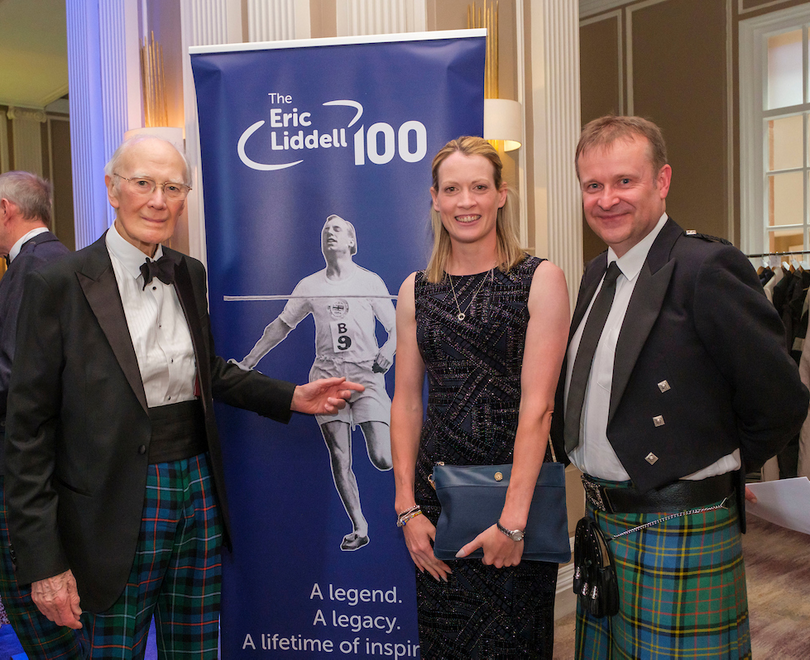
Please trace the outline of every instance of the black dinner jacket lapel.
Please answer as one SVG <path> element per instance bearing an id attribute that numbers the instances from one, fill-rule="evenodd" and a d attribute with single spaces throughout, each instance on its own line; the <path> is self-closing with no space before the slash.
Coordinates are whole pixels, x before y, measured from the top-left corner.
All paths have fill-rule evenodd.
<path id="1" fill-rule="evenodd" d="M 88 248 L 83 266 L 77 273 L 78 280 L 89 305 L 99 324 L 130 386 L 144 410 L 149 411 L 137 359 L 131 338 L 110 257 L 106 245 L 105 234 Z"/>
<path id="2" fill-rule="evenodd" d="M 640 353 L 661 310 L 676 263 L 670 256 L 674 244 L 683 235 L 683 231 L 670 217 L 654 241 L 638 277 L 617 342 L 612 380 L 610 406 L 608 421 L 609 425 L 621 400 Z"/>

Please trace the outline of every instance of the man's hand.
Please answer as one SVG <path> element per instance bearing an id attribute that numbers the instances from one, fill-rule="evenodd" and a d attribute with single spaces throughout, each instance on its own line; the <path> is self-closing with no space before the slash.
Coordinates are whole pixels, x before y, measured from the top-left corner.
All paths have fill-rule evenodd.
<path id="1" fill-rule="evenodd" d="M 746 486 L 744 496 L 746 501 L 749 501 L 753 503 L 757 503 L 757 499 L 755 495 L 748 486 Z"/>
<path id="2" fill-rule="evenodd" d="M 317 380 L 304 385 L 296 386 L 293 396 L 291 407 L 293 411 L 311 414 L 332 414 L 343 408 L 354 391 L 361 392 L 365 389 L 363 385 L 346 380 L 344 376 Z"/>
<path id="3" fill-rule="evenodd" d="M 58 625 L 81 630 L 80 616 L 82 612 L 76 582 L 70 570 L 61 574 L 45 579 L 33 582 L 31 586 L 32 599 L 44 616 Z"/>

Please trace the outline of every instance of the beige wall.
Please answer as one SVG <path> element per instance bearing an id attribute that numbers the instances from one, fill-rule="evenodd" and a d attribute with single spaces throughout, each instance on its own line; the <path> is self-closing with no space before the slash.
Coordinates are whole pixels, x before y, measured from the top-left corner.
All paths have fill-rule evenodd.
<path id="1" fill-rule="evenodd" d="M 42 159 L 42 171 L 37 173 L 53 183 L 54 225 L 52 229 L 59 239 L 71 250 L 75 247 L 73 201 L 69 119 L 67 115 L 48 113 L 46 122 L 41 125 L 40 132 Z M 13 145 L 13 121 L 10 120 L 0 125 L 0 130 L 6 130 L 6 140 L 0 140 L 0 144 L 7 145 L 6 157 L 10 170 L 16 169 Z M 0 259 L 0 277 L 5 271 L 5 262 Z M 0 111 L 4 116 L 8 111 L 8 106 L 0 105 Z"/>
<path id="2" fill-rule="evenodd" d="M 580 19 L 582 123 L 608 112 L 634 113 L 655 121 L 663 130 L 674 175 L 666 210 L 684 227 L 739 242 L 739 228 L 738 49 L 738 21 L 808 2 L 804 0 L 639 0 Z M 584 230 L 584 257 L 590 259 L 605 248 L 587 226 Z"/>
<path id="3" fill-rule="evenodd" d="M 310 8 L 311 34 L 312 38 L 320 38 L 335 37 L 337 34 L 337 21 L 335 0 L 310 0 Z"/>
<path id="4" fill-rule="evenodd" d="M 50 143 L 52 168 L 49 177 L 54 187 L 54 232 L 60 240 L 71 250 L 75 249 L 75 237 L 72 180 L 70 141 L 70 124 L 67 116 L 60 117 L 49 117 L 50 129 Z"/>

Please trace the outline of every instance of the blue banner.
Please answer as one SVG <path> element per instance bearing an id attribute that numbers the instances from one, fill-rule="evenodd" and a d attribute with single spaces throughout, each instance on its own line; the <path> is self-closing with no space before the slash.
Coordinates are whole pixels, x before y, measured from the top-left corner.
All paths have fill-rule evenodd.
<path id="1" fill-rule="evenodd" d="M 429 248 L 430 163 L 434 154 L 454 136 L 482 133 L 485 39 L 481 30 L 345 40 L 331 39 L 191 50 L 199 113 L 210 306 L 218 354 L 269 375 L 299 383 L 323 376 L 344 375 L 367 386 L 339 416 L 318 418 L 296 415 L 287 427 L 222 405 L 216 409 L 223 446 L 234 552 L 223 557 L 222 657 L 315 658 L 420 658 L 415 609 L 414 567 L 395 522 L 389 429 L 395 346 L 394 304 L 399 285 L 410 272 L 425 266 Z"/>

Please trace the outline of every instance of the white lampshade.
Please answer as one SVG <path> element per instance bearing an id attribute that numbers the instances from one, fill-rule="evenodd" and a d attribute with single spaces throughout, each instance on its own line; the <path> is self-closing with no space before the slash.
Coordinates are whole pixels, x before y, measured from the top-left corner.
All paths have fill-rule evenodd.
<path id="1" fill-rule="evenodd" d="M 518 101 L 503 99 L 484 99 L 484 138 L 488 140 L 502 140 L 504 144 L 504 151 L 511 151 L 520 148 L 523 140 L 522 106 Z"/>

